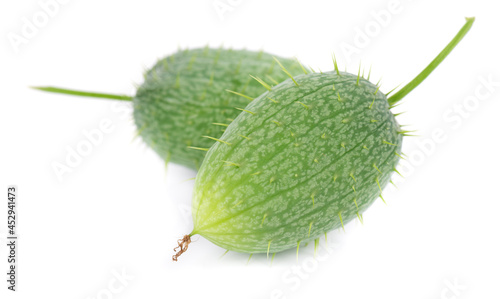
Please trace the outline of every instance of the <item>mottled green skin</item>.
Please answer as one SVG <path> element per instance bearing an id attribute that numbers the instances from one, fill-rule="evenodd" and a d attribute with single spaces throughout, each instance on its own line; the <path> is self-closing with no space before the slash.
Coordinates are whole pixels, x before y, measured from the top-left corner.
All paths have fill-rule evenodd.
<path id="1" fill-rule="evenodd" d="M 298 87 L 290 80 L 286 80 L 250 103 L 245 109 L 254 113 L 242 113 L 232 122 L 220 139 L 231 144 L 218 142 L 209 150 L 197 177 L 193 202 L 194 234 L 201 235 L 217 245 L 230 250 L 249 253 L 259 253 L 268 252 L 276 252 L 297 246 L 298 242 L 307 242 L 341 226 L 339 211 L 345 224 L 367 209 L 381 193 L 376 180 L 380 181 L 381 189 L 387 184 L 398 161 L 402 140 L 397 122 L 389 109 L 386 96 L 371 83 L 361 78 L 357 87 L 357 75 L 330 72 L 295 76 Z M 339 102 L 337 91 L 341 98 Z"/>
<path id="2" fill-rule="evenodd" d="M 267 90 L 249 75 L 259 77 L 270 85 L 274 85 L 269 76 L 278 82 L 284 81 L 287 77 L 269 54 L 242 50 L 232 50 L 204 48 L 180 51 L 160 61 L 146 73 L 144 83 L 140 86 L 134 99 L 134 119 L 142 139 L 164 159 L 193 168 L 198 168 L 206 152 L 188 148 L 190 146 L 208 149 L 215 142 L 202 136 L 220 137 L 225 127 L 213 123 L 229 124 L 240 112 L 235 107 L 243 108 L 251 101 L 243 97 L 227 92 L 226 89 L 242 93 L 253 98 Z M 303 72 L 297 60 L 279 58 L 294 76 Z"/>

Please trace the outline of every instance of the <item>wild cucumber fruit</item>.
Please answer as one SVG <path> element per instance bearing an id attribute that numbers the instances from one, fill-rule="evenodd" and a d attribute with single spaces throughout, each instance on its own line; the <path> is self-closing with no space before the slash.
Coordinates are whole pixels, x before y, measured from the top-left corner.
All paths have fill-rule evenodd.
<path id="1" fill-rule="evenodd" d="M 313 73 L 292 77 L 264 93 L 249 104 L 245 109 L 228 127 L 218 142 L 209 151 L 197 176 L 193 200 L 193 210 L 194 230 L 179 241 L 180 251 L 173 256 L 174 261 L 186 249 L 192 235 L 199 234 L 215 244 L 228 250 L 249 253 L 274 253 L 291 248 L 312 240 L 317 244 L 320 236 L 333 229 L 341 227 L 354 218 L 362 219 L 362 214 L 379 196 L 395 170 L 401 154 L 402 139 L 405 134 L 400 128 L 390 108 L 426 78 L 449 53 L 469 30 L 474 20 L 470 18 L 452 41 L 422 73 L 389 99 L 376 85 L 359 76 L 339 71 L 334 59 L 335 71 L 323 73 Z"/>
<path id="2" fill-rule="evenodd" d="M 276 65 L 271 55 L 261 52 L 227 50 L 206 48 L 179 52 L 157 63 L 146 75 L 145 81 L 138 90 L 134 100 L 134 118 L 143 140 L 165 159 L 171 156 L 171 162 L 198 168 L 202 161 L 206 152 L 222 133 L 228 125 L 241 111 L 253 98 L 259 95 L 272 85 L 285 80 L 287 76 Z M 296 74 L 302 71 L 299 63 L 290 59 L 285 59 L 285 64 L 291 68 L 290 72 Z M 262 85 L 258 81 L 266 80 L 270 83 Z M 249 75 L 255 76 L 256 80 Z"/>
<path id="3" fill-rule="evenodd" d="M 159 61 L 144 74 L 145 79 L 134 97 L 77 91 L 51 87 L 36 87 L 41 90 L 75 95 L 133 101 L 135 122 L 142 139 L 164 159 L 193 168 L 198 168 L 206 152 L 222 133 L 230 122 L 235 118 L 248 103 L 267 89 L 289 77 L 277 65 L 270 54 L 245 50 L 213 49 L 206 47 L 192 50 L 182 50 Z M 285 65 L 294 76 L 307 70 L 296 60 L 280 58 L 281 63 Z"/>

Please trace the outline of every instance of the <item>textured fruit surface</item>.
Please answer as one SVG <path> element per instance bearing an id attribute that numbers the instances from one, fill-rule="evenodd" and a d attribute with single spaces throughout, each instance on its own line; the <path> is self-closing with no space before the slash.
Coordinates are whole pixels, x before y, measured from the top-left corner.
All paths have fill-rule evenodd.
<path id="1" fill-rule="evenodd" d="M 193 202 L 194 229 L 191 235 L 198 234 L 218 245 L 229 250 L 252 253 L 281 251 L 316 238 L 333 229 L 340 227 L 357 217 L 373 203 L 389 180 L 398 162 L 402 143 L 402 137 L 399 126 L 389 108 L 387 98 L 375 85 L 364 79 L 348 73 L 327 72 L 302 75 L 287 80 L 252 101 L 230 125 L 217 143 L 209 151 L 197 177 Z"/>
<path id="2" fill-rule="evenodd" d="M 145 74 L 145 81 L 139 88 L 133 100 L 134 108 L 134 117 L 139 133 L 145 142 L 157 152 L 163 159 L 197 169 L 214 140 L 203 136 L 218 138 L 223 132 L 228 124 L 241 112 L 234 107 L 244 108 L 253 98 L 258 96 L 267 90 L 256 80 L 249 75 L 257 77 L 272 86 L 288 78 L 282 71 L 270 54 L 241 50 L 233 50 L 202 48 L 190 50 L 180 51 L 159 61 L 154 67 Z M 302 73 L 301 65 L 295 60 L 280 58 L 280 62 L 294 75 Z M 225 91 L 229 90 L 249 96 L 250 99 Z"/>

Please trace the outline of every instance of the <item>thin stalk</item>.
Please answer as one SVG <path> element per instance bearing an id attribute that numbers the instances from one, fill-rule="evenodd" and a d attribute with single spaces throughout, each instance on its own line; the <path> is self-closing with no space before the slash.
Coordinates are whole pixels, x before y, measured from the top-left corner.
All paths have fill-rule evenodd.
<path id="1" fill-rule="evenodd" d="M 402 99 L 409 93 L 429 76 L 432 72 L 450 53 L 457 45 L 467 33 L 470 29 L 475 19 L 474 16 L 470 18 L 466 18 L 466 23 L 460 30 L 452 40 L 439 54 L 423 71 L 410 82 L 396 93 L 388 98 L 389 105 L 393 105 L 398 102 Z"/>
<path id="2" fill-rule="evenodd" d="M 127 101 L 131 101 L 133 97 L 124 95 L 109 94 L 93 92 L 89 92 L 74 90 L 67 89 L 54 87 L 31 87 L 31 88 L 47 92 L 65 94 L 76 96 L 88 97 L 101 98 L 118 100 Z"/>

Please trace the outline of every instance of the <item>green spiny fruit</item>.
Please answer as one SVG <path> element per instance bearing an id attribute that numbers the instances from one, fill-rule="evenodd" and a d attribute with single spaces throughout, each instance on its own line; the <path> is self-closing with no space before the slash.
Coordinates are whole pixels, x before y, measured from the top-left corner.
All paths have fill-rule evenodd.
<path id="1" fill-rule="evenodd" d="M 240 112 L 238 108 L 242 109 L 255 97 L 259 95 L 273 84 L 285 80 L 287 75 L 282 72 L 270 55 L 262 52 L 240 51 L 205 48 L 179 52 L 157 63 L 146 75 L 145 81 L 138 90 L 134 100 L 134 118 L 143 140 L 165 159 L 171 156 L 172 162 L 198 168 L 206 152 L 222 133 L 228 125 Z M 291 68 L 290 72 L 296 74 L 302 71 L 299 63 L 293 60 L 285 59 L 286 64 Z M 188 149 L 192 147 L 199 150 Z"/>
<path id="2" fill-rule="evenodd" d="M 449 53 L 470 29 L 474 19 L 470 18 L 454 39 L 424 71 L 398 92 L 390 97 L 380 91 L 379 87 L 358 75 L 340 72 L 334 59 L 335 71 L 323 73 L 312 73 L 293 77 L 279 84 L 252 101 L 230 125 L 217 143 L 209 150 L 196 179 L 192 210 L 194 223 L 194 231 L 179 242 L 181 250 L 173 256 L 174 261 L 186 248 L 192 235 L 199 234 L 215 244 L 228 250 L 249 253 L 275 253 L 315 240 L 330 230 L 338 228 L 355 218 L 362 220 L 362 214 L 382 193 L 383 188 L 389 181 L 399 160 L 404 132 L 400 128 L 390 108 L 426 78 Z"/>
<path id="3" fill-rule="evenodd" d="M 230 123 L 250 101 L 272 86 L 288 78 L 277 65 L 272 55 L 262 52 L 256 52 L 244 50 L 217 49 L 205 48 L 182 50 L 159 61 L 144 74 L 145 81 L 138 89 L 134 97 L 77 91 L 51 87 L 36 87 L 41 90 L 76 95 L 133 101 L 135 122 L 142 139 L 164 159 L 193 168 L 198 168 L 211 145 L 216 141 Z M 280 58 L 280 62 L 294 75 L 307 71 L 297 60 Z"/>

